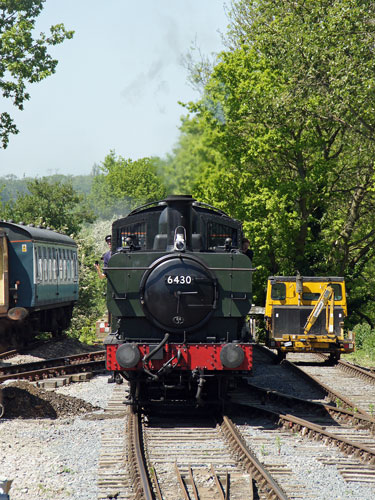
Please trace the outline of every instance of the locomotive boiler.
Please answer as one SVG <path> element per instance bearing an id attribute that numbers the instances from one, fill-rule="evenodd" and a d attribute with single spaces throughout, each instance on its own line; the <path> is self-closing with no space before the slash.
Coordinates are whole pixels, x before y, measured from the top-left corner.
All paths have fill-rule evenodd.
<path id="1" fill-rule="evenodd" d="M 112 255 L 105 271 L 107 278 L 107 304 L 111 320 L 111 331 L 105 340 L 107 369 L 115 372 L 117 378 L 122 376 L 130 382 L 129 404 L 139 406 L 154 401 L 192 401 L 199 404 L 212 399 L 219 400 L 225 396 L 229 382 L 252 370 L 252 349 L 248 332 L 243 326 L 252 301 L 252 264 L 249 258 L 240 251 L 242 235 L 242 224 L 217 209 L 197 202 L 190 195 L 168 197 L 164 200 L 138 208 L 125 217 L 114 222 L 112 228 Z"/>

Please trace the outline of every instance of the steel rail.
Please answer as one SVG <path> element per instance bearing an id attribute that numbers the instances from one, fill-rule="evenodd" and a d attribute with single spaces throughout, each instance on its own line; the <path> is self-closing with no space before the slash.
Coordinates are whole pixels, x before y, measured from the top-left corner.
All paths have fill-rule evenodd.
<path id="1" fill-rule="evenodd" d="M 213 465 L 211 463 L 211 473 L 215 481 L 219 496 L 219 500 L 227 500 L 228 496 L 228 492 L 229 476 L 227 471 L 226 473 L 226 491 L 224 494 L 223 489 L 220 480 L 214 469 Z"/>
<path id="2" fill-rule="evenodd" d="M 292 370 L 296 373 L 302 378 L 313 386 L 324 392 L 329 399 L 333 402 L 337 403 L 337 400 L 341 400 L 345 407 L 350 410 L 357 408 L 357 413 L 372 418 L 366 411 L 362 409 L 357 407 L 356 403 L 347 398 L 339 392 L 332 389 L 323 383 L 315 377 L 307 373 L 295 364 L 289 361 L 284 359 L 280 365 L 284 368 Z M 277 355 L 267 348 L 263 346 L 257 344 L 253 346 L 257 349 L 257 350 L 274 360 L 277 360 Z"/>
<path id="3" fill-rule="evenodd" d="M 231 419 L 224 415 L 223 418 L 223 422 L 221 427 L 225 436 L 236 454 L 240 456 L 242 464 L 246 467 L 246 469 L 256 481 L 260 485 L 261 489 L 265 490 L 267 499 L 274 500 L 289 500 L 286 494 L 267 470 L 263 466 L 256 457 L 250 450 Z"/>
<path id="4" fill-rule="evenodd" d="M 287 360 L 283 360 L 281 364 L 282 367 L 291 369 L 296 372 L 299 376 L 303 378 L 312 385 L 319 389 L 324 391 L 331 401 L 336 402 L 337 400 L 341 400 L 347 409 L 353 409 L 357 407 L 356 403 L 347 398 L 343 395 L 337 391 L 335 391 L 320 381 L 315 377 L 306 373 L 306 372 L 293 363 Z M 371 416 L 364 410 L 358 407 L 357 411 L 361 414 L 367 416 Z"/>
<path id="5" fill-rule="evenodd" d="M 269 399 L 270 401 L 281 400 L 298 404 L 303 404 L 312 408 L 324 410 L 328 412 L 329 414 L 345 421 L 352 421 L 355 425 L 359 424 L 364 427 L 369 429 L 371 433 L 375 433 L 375 418 L 368 415 L 359 414 L 358 411 L 355 411 L 337 407 L 330 404 L 314 401 L 307 400 L 277 391 L 260 387 L 248 382 L 247 381 L 247 386 L 253 394 L 258 393 L 262 399 L 262 401 Z"/>
<path id="6" fill-rule="evenodd" d="M 84 362 L 95 361 L 101 361 L 105 359 L 105 351 L 103 350 L 77 354 L 55 358 L 51 358 L 27 363 L 18 364 L 3 366 L 0 369 L 0 375 L 11 374 L 16 374 L 22 372 L 33 371 L 44 368 L 59 366 L 65 365 L 65 366 L 77 364 Z"/>
<path id="7" fill-rule="evenodd" d="M 161 492 L 159 483 L 156 472 L 154 468 L 151 468 L 150 471 L 151 477 L 153 481 L 154 485 L 155 492 L 157 499 L 158 500 L 163 500 L 163 498 Z"/>
<path id="8" fill-rule="evenodd" d="M 375 450 L 359 443 L 354 442 L 342 437 L 336 435 L 327 431 L 323 427 L 298 417 L 288 414 L 278 413 L 278 412 L 255 405 L 245 405 L 248 409 L 250 406 L 260 412 L 270 416 L 281 424 L 283 428 L 291 432 L 301 432 L 303 436 L 307 436 L 312 439 L 315 439 L 320 436 L 325 438 L 325 444 L 333 444 L 339 448 L 344 453 L 348 455 L 353 455 L 358 458 L 363 462 L 373 465 L 375 464 Z M 240 404 L 237 406 L 245 406 Z"/>
<path id="9" fill-rule="evenodd" d="M 3 398 L 2 391 L 0 388 L 0 418 L 4 415 L 4 411 Z"/>
<path id="10" fill-rule="evenodd" d="M 189 465 L 188 472 L 189 472 L 189 476 L 192 487 L 195 500 L 199 500 L 199 497 L 197 487 L 195 483 L 193 475 L 192 469 Z"/>
<path id="11" fill-rule="evenodd" d="M 336 367 L 343 371 L 354 375 L 361 378 L 366 381 L 374 385 L 375 385 L 375 374 L 369 370 L 366 370 L 366 368 L 350 363 L 344 360 L 338 360 Z M 315 353 L 325 360 L 329 360 L 328 356 L 322 353 Z"/>
<path id="12" fill-rule="evenodd" d="M 53 366 L 40 369 L 23 372 L 16 373 L 5 375 L 0 375 L 0 382 L 16 379 L 19 380 L 26 380 L 30 381 L 35 380 L 42 380 L 70 374 L 79 372 L 80 371 L 87 371 L 102 370 L 105 368 L 105 364 L 104 360 L 102 361 L 93 361 L 70 365 Z"/>
<path id="13" fill-rule="evenodd" d="M 184 481 L 181 473 L 178 467 L 177 462 L 175 462 L 175 469 L 179 484 L 180 484 L 180 487 L 185 500 L 190 500 L 190 496 L 189 495 L 188 490 Z"/>
<path id="14" fill-rule="evenodd" d="M 8 351 L 4 351 L 0 353 L 0 359 L 7 359 L 17 355 L 18 353 L 17 349 L 15 349 Z"/>
<path id="15" fill-rule="evenodd" d="M 141 417 L 139 413 L 130 412 L 128 423 L 129 455 L 130 473 L 135 493 L 134 500 L 156 500 L 149 477 L 146 463 L 143 451 L 142 427 L 140 423 L 140 419 Z"/>

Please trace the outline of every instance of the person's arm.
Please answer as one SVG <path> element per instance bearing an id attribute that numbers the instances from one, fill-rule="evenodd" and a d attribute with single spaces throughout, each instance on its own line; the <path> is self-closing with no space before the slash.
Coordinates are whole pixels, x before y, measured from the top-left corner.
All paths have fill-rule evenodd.
<path id="1" fill-rule="evenodd" d="M 102 271 L 98 262 L 97 260 L 94 265 L 97 271 L 98 275 L 100 279 L 104 279 L 106 276 Z"/>

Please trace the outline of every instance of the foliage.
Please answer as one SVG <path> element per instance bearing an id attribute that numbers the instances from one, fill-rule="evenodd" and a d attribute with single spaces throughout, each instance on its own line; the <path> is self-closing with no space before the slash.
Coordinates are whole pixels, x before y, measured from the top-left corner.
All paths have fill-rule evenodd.
<path id="1" fill-rule="evenodd" d="M 77 338 L 82 342 L 89 343 L 94 343 L 96 336 L 96 322 L 99 318 L 104 316 L 106 311 L 106 302 L 105 298 L 106 290 L 106 280 L 99 279 L 97 272 L 94 266 L 95 261 L 100 261 L 101 256 L 109 249 L 105 242 L 105 236 L 111 233 L 111 228 L 113 220 L 98 220 L 91 224 L 87 224 L 81 231 L 76 241 L 78 245 L 79 267 L 80 291 L 78 304 L 75 308 L 71 326 L 68 332 L 70 336 Z"/>
<path id="2" fill-rule="evenodd" d="M 0 194 L 2 202 L 4 203 L 11 200 L 14 201 L 22 194 L 30 194 L 27 184 L 35 178 L 27 177 L 19 178 L 11 173 L 0 178 Z M 52 184 L 60 182 L 62 184 L 71 183 L 74 190 L 80 194 L 89 195 L 91 191 L 91 186 L 94 175 L 93 173 L 88 175 L 76 175 L 78 176 L 57 174 L 45 176 L 42 178 Z"/>
<path id="3" fill-rule="evenodd" d="M 55 72 L 58 61 L 50 56 L 47 51 L 48 47 L 62 43 L 66 39 L 71 39 L 74 32 L 66 30 L 63 24 L 58 24 L 50 27 L 49 37 L 42 33 L 37 38 L 34 33 L 36 19 L 43 9 L 44 0 L 1 0 L 0 5 L 0 90 L 4 98 L 12 99 L 13 105 L 22 110 L 25 101 L 30 98 L 27 88 L 27 84 L 41 81 Z M 9 135 L 19 133 L 16 125 L 8 112 L 0 112 L 0 136 L 3 148 L 7 147 L 9 140 Z"/>
<path id="4" fill-rule="evenodd" d="M 27 182 L 31 180 L 31 178 L 18 179 L 14 174 L 10 174 L 0 178 L 0 192 L 1 200 L 3 203 L 11 200 L 15 200 L 20 194 L 24 194 L 28 192 L 27 187 Z"/>
<path id="5" fill-rule="evenodd" d="M 119 216 L 123 216 L 135 207 L 151 201 L 162 199 L 166 193 L 166 189 L 164 184 L 158 174 L 158 160 L 153 158 L 143 158 L 134 161 L 130 159 L 126 159 L 120 156 L 117 157 L 113 150 L 105 158 L 99 168 L 99 173 L 94 177 L 92 187 L 91 197 L 92 205 L 102 217 L 109 217 L 115 214 Z"/>
<path id="6" fill-rule="evenodd" d="M 202 173 L 209 171 L 213 164 L 221 164 L 225 160 L 213 146 L 210 135 L 205 134 L 200 120 L 193 116 L 187 116 L 182 119 L 180 131 L 181 133 L 177 144 L 173 150 L 172 154 L 168 156 L 166 161 L 159 170 L 159 175 L 163 178 L 168 194 L 189 194 L 197 190 L 205 182 L 200 177 Z"/>
<path id="7" fill-rule="evenodd" d="M 363 366 L 375 366 L 375 329 L 371 328 L 369 324 L 365 323 L 356 324 L 353 330 L 355 334 L 355 341 L 356 347 L 355 352 L 347 355 L 345 355 L 345 359 L 352 362 L 361 364 Z"/>
<path id="8" fill-rule="evenodd" d="M 1 211 L 2 218 L 15 220 L 16 222 L 33 223 L 54 229 L 63 231 L 68 234 L 77 235 L 84 221 L 85 222 L 92 222 L 95 218 L 93 212 L 85 205 L 83 196 L 74 191 L 71 182 L 58 182 L 52 183 L 45 178 L 26 181 L 27 185 L 28 193 L 19 195 L 15 201 L 10 200 L 3 204 Z"/>
<path id="9" fill-rule="evenodd" d="M 95 340 L 95 328 L 97 319 L 102 316 L 105 309 L 105 290 L 106 284 L 105 280 L 100 280 L 95 269 L 94 264 L 98 257 L 96 251 L 96 239 L 94 239 L 94 235 L 86 230 L 75 240 L 78 246 L 79 266 L 79 299 L 75 308 L 71 326 L 67 333 L 83 342 L 89 343 Z"/>
<path id="10" fill-rule="evenodd" d="M 371 1 L 288 0 L 279 3 L 269 0 L 253 1 L 233 1 L 230 28 L 227 38 L 228 49 L 220 55 L 208 81 L 206 75 L 203 95 L 199 101 L 187 105 L 193 116 L 183 127 L 183 133 L 191 127 L 198 133 L 184 136 L 187 144 L 180 142 L 179 157 L 195 152 L 193 179 L 187 180 L 197 198 L 216 205 L 243 221 L 255 251 L 254 261 L 258 269 L 255 275 L 255 292 L 257 303 L 262 303 L 264 282 L 268 274 L 295 274 L 297 268 L 302 274 L 345 275 L 351 293 L 350 308 L 363 318 L 368 317 L 375 286 L 373 255 L 375 243 L 374 215 L 375 211 L 374 181 L 375 65 L 372 48 L 375 36 L 373 18 L 375 7 Z"/>
<path id="11" fill-rule="evenodd" d="M 366 344 L 373 343 L 371 339 L 375 339 L 375 331 L 371 329 L 370 325 L 366 323 L 356 324 L 353 330 L 355 334 L 356 349 L 360 349 L 365 348 Z"/>

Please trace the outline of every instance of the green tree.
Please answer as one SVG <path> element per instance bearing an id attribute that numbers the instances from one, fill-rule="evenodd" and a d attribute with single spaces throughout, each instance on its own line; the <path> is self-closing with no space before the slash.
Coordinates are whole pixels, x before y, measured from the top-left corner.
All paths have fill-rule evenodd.
<path id="1" fill-rule="evenodd" d="M 372 52 L 375 28 L 372 21 L 375 7 L 371 2 L 308 0 L 278 2 L 262 0 L 258 2 L 233 1 L 227 51 L 221 54 L 198 103 L 190 103 L 189 108 L 195 115 L 193 124 L 201 137 L 190 137 L 190 151 L 198 142 L 208 144 L 215 152 L 194 181 L 196 196 L 219 206 L 245 222 L 245 228 L 250 234 L 255 251 L 259 297 L 267 273 L 294 274 L 297 269 L 302 273 L 345 274 L 357 291 L 364 289 L 363 279 L 371 277 L 373 249 L 375 241 L 374 216 L 375 203 L 373 177 L 374 142 L 371 129 L 375 119 L 374 105 L 375 63 Z M 367 288 L 374 291 L 374 278 L 370 278 Z"/>
<path id="2" fill-rule="evenodd" d="M 161 178 L 158 173 L 159 162 L 155 158 L 144 158 L 137 160 L 125 159 L 120 156 L 117 157 L 113 150 L 105 158 L 99 168 L 99 174 L 94 177 L 92 185 L 91 198 L 93 206 L 101 216 L 109 217 L 113 214 L 124 215 L 132 209 L 139 205 L 152 201 L 162 199 L 166 193 L 166 188 Z"/>
<path id="3" fill-rule="evenodd" d="M 92 222 L 95 218 L 94 214 L 85 204 L 83 195 L 78 194 L 73 188 L 71 182 L 57 182 L 53 183 L 45 178 L 40 179 L 33 179 L 27 182 L 28 193 L 19 195 L 15 201 L 9 201 L 3 204 L 1 211 L 3 219 L 11 219 L 17 222 L 32 223 L 59 230 L 73 236 L 77 235 L 81 227 L 84 222 Z"/>
<path id="4" fill-rule="evenodd" d="M 171 154 L 167 158 L 159 170 L 159 172 L 165 183 L 169 194 L 189 194 L 196 191 L 204 181 L 200 176 L 210 170 L 213 165 L 220 164 L 223 169 L 223 163 L 226 159 L 213 147 L 212 140 L 212 135 L 205 133 L 202 126 L 202 122 L 197 116 L 187 116 L 182 119 L 179 139 Z"/>
<path id="5" fill-rule="evenodd" d="M 36 19 L 43 9 L 44 0 L 1 0 L 0 5 L 0 90 L 4 98 L 10 99 L 17 108 L 22 110 L 25 101 L 30 98 L 26 84 L 38 82 L 42 80 L 55 72 L 58 61 L 50 56 L 47 51 L 48 46 L 60 44 L 66 39 L 72 38 L 74 32 L 66 30 L 63 24 L 58 24 L 50 27 L 49 37 L 42 32 L 37 38 L 34 32 Z M 7 147 L 9 140 L 9 135 L 19 133 L 16 125 L 8 112 L 0 112 L 0 137 L 3 149 Z"/>
<path id="6" fill-rule="evenodd" d="M 68 335 L 78 339 L 83 342 L 92 343 L 95 339 L 95 331 L 96 321 L 102 316 L 106 309 L 105 298 L 105 294 L 106 280 L 101 280 L 98 278 L 94 263 L 98 257 L 95 251 L 97 243 L 96 234 L 94 234 L 91 227 L 86 227 L 75 239 L 78 247 L 79 265 L 79 299 L 77 304 L 74 309 L 74 313 Z"/>

